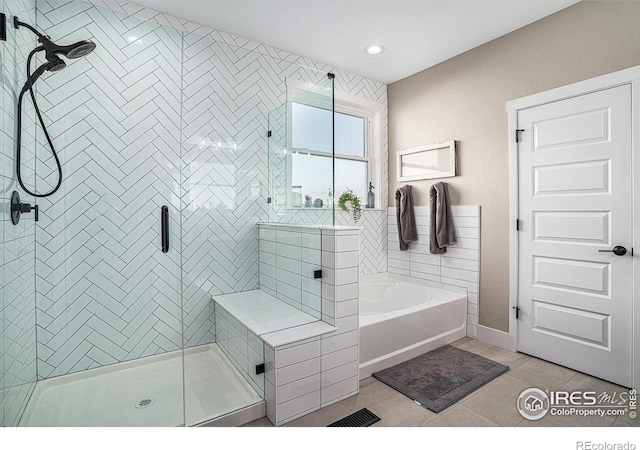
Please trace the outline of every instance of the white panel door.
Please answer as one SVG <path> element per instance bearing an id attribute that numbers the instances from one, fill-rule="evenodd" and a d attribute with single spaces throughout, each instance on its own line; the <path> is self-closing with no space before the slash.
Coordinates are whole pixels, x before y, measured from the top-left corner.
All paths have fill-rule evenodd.
<path id="1" fill-rule="evenodd" d="M 537 357 L 626 386 L 631 386 L 632 299 L 632 223 L 631 86 L 618 87 L 519 111 L 518 124 L 522 139 L 518 146 L 519 169 L 519 295 L 518 350 Z M 610 251 L 616 246 L 624 246 L 627 251 L 622 257 Z"/>

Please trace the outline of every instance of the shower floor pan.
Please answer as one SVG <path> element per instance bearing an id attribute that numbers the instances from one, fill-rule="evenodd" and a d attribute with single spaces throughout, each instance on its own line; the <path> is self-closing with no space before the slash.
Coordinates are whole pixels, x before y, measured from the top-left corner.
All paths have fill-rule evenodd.
<path id="1" fill-rule="evenodd" d="M 182 350 L 41 381 L 37 383 L 19 426 L 182 426 L 185 422 L 183 415 L 183 395 L 186 412 L 186 425 L 195 425 L 264 401 L 241 376 L 216 344 L 208 344 L 184 350 L 185 383 L 183 392 Z"/>

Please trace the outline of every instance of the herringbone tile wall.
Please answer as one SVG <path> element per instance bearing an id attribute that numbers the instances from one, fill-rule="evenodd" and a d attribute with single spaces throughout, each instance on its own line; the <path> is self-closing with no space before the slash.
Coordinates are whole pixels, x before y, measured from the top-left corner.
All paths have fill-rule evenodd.
<path id="1" fill-rule="evenodd" d="M 182 34 L 176 30 L 82 2 L 43 2 L 38 2 L 38 26 L 61 43 L 91 38 L 98 44 L 95 52 L 85 58 L 73 61 L 65 71 L 40 79 L 38 86 L 41 107 L 59 150 L 65 179 L 59 192 L 41 201 L 41 218 L 37 232 L 36 255 L 38 377 L 47 378 L 179 349 L 182 345 L 182 313 L 180 257 L 180 149 Z M 170 211 L 171 250 L 165 254 L 160 251 L 160 207 L 168 204 Z M 53 173 L 52 161 L 42 158 L 38 174 Z M 38 181 L 39 189 L 44 189 L 51 176 Z"/>
<path id="2" fill-rule="evenodd" d="M 38 1 L 38 26 L 63 43 L 92 37 L 99 45 L 92 55 L 72 62 L 62 73 L 44 77 L 38 84 L 38 95 L 51 133 L 60 150 L 66 182 L 53 201 L 41 201 L 42 218 L 37 231 L 36 256 L 38 377 L 45 378 L 215 341 L 215 319 L 210 295 L 255 289 L 259 284 L 257 223 L 268 221 L 268 114 L 286 101 L 285 79 L 290 78 L 315 83 L 332 70 L 336 75 L 336 89 L 386 104 L 386 85 L 300 57 L 120 1 L 43 1 Z M 159 208 L 166 203 L 170 208 L 171 249 L 166 255 L 160 252 Z M 54 182 L 55 168 L 46 154 L 39 157 L 40 190 Z M 385 112 L 383 161 L 387 161 Z"/>
<path id="3" fill-rule="evenodd" d="M 34 199 L 18 187 L 15 172 L 16 124 L 16 110 L 18 94 L 26 80 L 25 68 L 27 55 L 37 44 L 35 36 L 27 30 L 8 27 L 8 40 L 2 43 L 0 54 L 2 65 L 2 80 L 0 108 L 3 116 L 0 150 L 0 201 L 3 205 L 0 220 L 0 426 L 15 426 L 21 417 L 36 380 L 36 335 L 34 301 L 35 294 L 34 271 L 34 252 L 35 230 L 33 214 L 23 215 L 17 227 L 11 223 L 9 201 L 13 191 L 18 189 L 22 202 L 34 204 Z M 28 95 L 23 103 L 22 126 L 22 156 L 23 178 L 28 188 L 33 189 L 34 185 L 35 144 L 34 127 L 35 113 Z M 8 22 L 15 15 L 25 22 L 35 23 L 35 0 L 4 0 L 2 12 L 6 14 Z"/>
<path id="4" fill-rule="evenodd" d="M 361 275 L 387 272 L 387 254 L 388 250 L 387 227 L 387 210 L 371 210 L 363 209 L 361 218 L 356 224 L 353 220 L 350 214 L 344 211 L 337 209 L 335 219 L 336 225 L 351 226 L 358 226 L 362 228 L 360 236 L 360 262 L 359 266 Z"/>

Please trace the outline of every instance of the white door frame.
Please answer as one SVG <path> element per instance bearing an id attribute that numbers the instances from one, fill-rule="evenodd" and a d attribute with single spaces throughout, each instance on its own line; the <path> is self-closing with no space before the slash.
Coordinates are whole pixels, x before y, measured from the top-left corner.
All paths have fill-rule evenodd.
<path id="1" fill-rule="evenodd" d="M 640 157 L 636 157 L 636 152 L 640 151 L 640 65 L 630 68 L 514 100 L 507 102 L 506 107 L 508 116 L 509 148 L 509 202 L 510 206 L 509 221 L 509 322 L 510 350 L 517 350 L 517 322 L 514 309 L 518 304 L 518 284 L 519 262 L 518 233 L 515 228 L 519 210 L 518 197 L 518 146 L 515 140 L 518 110 L 541 105 L 627 84 L 631 84 L 632 94 L 632 170 L 633 190 L 632 195 L 634 208 L 633 215 L 633 239 L 632 244 L 636 253 L 633 265 L 633 297 L 632 346 L 633 388 L 638 388 L 640 383 L 640 265 L 635 260 L 640 257 L 640 207 L 635 207 L 636 202 L 640 201 L 640 176 L 636 177 L 640 172 Z"/>

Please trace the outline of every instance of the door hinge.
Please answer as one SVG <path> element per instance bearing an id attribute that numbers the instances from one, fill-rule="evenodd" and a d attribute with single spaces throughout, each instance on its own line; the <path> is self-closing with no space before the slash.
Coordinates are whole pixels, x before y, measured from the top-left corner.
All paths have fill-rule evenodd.
<path id="1" fill-rule="evenodd" d="M 267 133 L 267 137 L 271 137 L 272 136 L 272 132 L 270 129 Z"/>
<path id="2" fill-rule="evenodd" d="M 512 309 L 514 309 L 516 313 L 516 319 L 519 319 L 519 314 L 520 308 L 517 306 L 513 306 Z"/>
<path id="3" fill-rule="evenodd" d="M 521 140 L 521 133 L 526 130 L 522 129 L 516 129 L 515 132 L 515 138 L 516 142 L 520 142 Z"/>
<path id="4" fill-rule="evenodd" d="M 518 219 L 516 219 L 516 231 L 520 231 L 520 220 Z"/>
<path id="5" fill-rule="evenodd" d="M 271 197 L 267 197 L 267 203 L 270 204 L 272 203 L 272 199 Z"/>
<path id="6" fill-rule="evenodd" d="M 258 363 L 255 367 L 255 371 L 256 375 L 259 375 L 264 373 L 265 371 L 265 364 L 263 363 L 259 364 Z"/>

